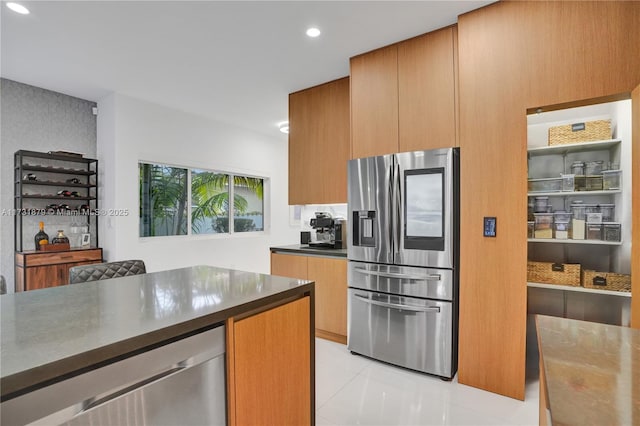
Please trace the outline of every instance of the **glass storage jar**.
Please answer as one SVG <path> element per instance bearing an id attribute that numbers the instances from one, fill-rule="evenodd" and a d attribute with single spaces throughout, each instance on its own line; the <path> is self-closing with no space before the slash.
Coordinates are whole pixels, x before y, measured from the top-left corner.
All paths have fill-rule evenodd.
<path id="1" fill-rule="evenodd" d="M 58 230 L 57 236 L 52 239 L 52 244 L 67 244 L 69 243 L 69 239 L 65 236 L 63 230 Z"/>

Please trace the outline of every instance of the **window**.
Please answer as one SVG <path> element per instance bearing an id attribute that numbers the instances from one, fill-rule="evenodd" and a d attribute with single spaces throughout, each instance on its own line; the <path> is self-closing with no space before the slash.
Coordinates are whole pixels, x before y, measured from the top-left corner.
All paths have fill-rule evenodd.
<path id="1" fill-rule="evenodd" d="M 219 234 L 264 231 L 264 178 L 198 169 L 188 169 L 158 164 L 140 163 L 140 237 L 179 235 Z"/>

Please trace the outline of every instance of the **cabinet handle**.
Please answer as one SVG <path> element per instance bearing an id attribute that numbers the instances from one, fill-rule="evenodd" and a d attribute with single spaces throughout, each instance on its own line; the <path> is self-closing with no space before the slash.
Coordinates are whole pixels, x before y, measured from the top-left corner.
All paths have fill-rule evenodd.
<path id="1" fill-rule="evenodd" d="M 62 255 L 61 254 L 60 259 L 65 259 L 65 260 L 69 259 L 73 259 L 75 257 L 72 255 Z"/>

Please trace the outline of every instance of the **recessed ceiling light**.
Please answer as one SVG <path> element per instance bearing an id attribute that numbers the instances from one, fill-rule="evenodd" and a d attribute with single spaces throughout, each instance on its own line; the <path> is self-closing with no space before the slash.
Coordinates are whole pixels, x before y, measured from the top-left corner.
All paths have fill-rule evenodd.
<path id="1" fill-rule="evenodd" d="M 9 9 L 17 13 L 25 15 L 30 13 L 28 9 L 25 7 L 17 3 L 13 2 L 9 2 L 5 4 Z"/>
<path id="2" fill-rule="evenodd" d="M 283 133 L 288 134 L 289 132 L 289 123 L 286 121 L 278 124 L 279 130 Z"/>
<path id="3" fill-rule="evenodd" d="M 319 29 L 314 27 L 312 27 L 308 29 L 307 28 L 306 35 L 313 38 L 318 37 L 321 33 Z"/>

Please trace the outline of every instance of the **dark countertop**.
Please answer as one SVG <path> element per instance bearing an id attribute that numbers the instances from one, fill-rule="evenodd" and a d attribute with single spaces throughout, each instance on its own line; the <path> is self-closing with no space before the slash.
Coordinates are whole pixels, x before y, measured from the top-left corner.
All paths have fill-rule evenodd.
<path id="1" fill-rule="evenodd" d="M 538 315 L 536 321 L 541 361 L 546 382 L 546 392 L 552 425 L 609 425 L 640 424 L 640 330 L 610 325 Z"/>
<path id="2" fill-rule="evenodd" d="M 310 247 L 305 244 L 296 244 L 294 245 L 280 246 L 274 247 L 270 247 L 270 251 L 274 253 L 286 253 L 306 255 L 313 255 L 327 257 L 338 257 L 347 258 L 347 248 L 340 249 L 322 248 Z"/>
<path id="3" fill-rule="evenodd" d="M 196 266 L 187 268 L 4 295 L 0 299 L 0 329 L 1 333 L 0 358 L 0 388 L 3 400 L 47 384 L 63 375 L 71 375 L 102 362 L 226 320 L 231 317 L 289 297 L 313 292 L 313 283 L 309 281 L 205 266 Z"/>

